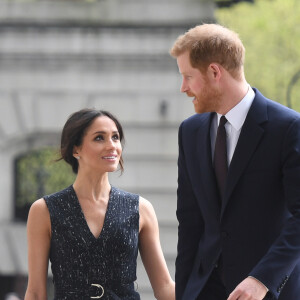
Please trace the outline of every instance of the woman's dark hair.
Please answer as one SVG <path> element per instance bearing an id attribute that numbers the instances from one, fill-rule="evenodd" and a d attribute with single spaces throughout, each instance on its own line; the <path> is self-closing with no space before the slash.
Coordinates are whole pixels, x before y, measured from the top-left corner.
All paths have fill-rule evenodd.
<path id="1" fill-rule="evenodd" d="M 60 150 L 61 156 L 59 160 L 63 159 L 69 164 L 70 164 L 74 173 L 77 174 L 78 172 L 78 161 L 73 155 L 74 146 L 79 146 L 82 144 L 83 138 L 87 130 L 93 122 L 95 118 L 105 116 L 111 119 L 116 125 L 120 137 L 120 141 L 123 147 L 124 141 L 124 135 L 122 127 L 119 121 L 110 112 L 101 110 L 91 109 L 82 109 L 70 115 L 63 128 L 61 136 L 61 145 Z M 124 164 L 122 156 L 121 156 L 119 164 L 120 164 L 121 173 L 124 169 Z"/>

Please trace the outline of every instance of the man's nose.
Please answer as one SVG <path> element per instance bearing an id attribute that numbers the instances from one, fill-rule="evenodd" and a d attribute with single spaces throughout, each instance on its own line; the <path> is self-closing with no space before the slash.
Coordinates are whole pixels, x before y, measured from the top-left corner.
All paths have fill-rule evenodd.
<path id="1" fill-rule="evenodd" d="M 181 86 L 180 91 L 181 92 L 183 93 L 188 91 L 188 85 L 186 84 L 186 80 L 184 79 L 183 78 Z"/>

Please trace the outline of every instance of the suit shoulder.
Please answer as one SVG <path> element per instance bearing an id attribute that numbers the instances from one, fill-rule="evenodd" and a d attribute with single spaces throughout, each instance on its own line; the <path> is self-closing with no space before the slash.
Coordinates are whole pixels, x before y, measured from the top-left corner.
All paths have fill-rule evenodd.
<path id="1" fill-rule="evenodd" d="M 279 122 L 279 120 L 289 122 L 298 121 L 296 120 L 300 121 L 300 113 L 279 103 L 269 99 L 266 99 L 267 103 L 268 113 L 269 117 L 275 121 Z"/>
<path id="2" fill-rule="evenodd" d="M 287 107 L 280 103 L 265 97 L 256 89 L 254 89 L 256 95 L 253 104 L 253 112 L 252 117 L 264 120 L 273 121 L 278 123 L 278 126 L 282 122 L 287 123 L 295 121 L 300 120 L 300 114 L 294 110 Z"/>
<path id="3" fill-rule="evenodd" d="M 262 103 L 265 102 L 268 110 L 268 112 L 279 113 L 277 114 L 282 115 L 286 117 L 291 116 L 289 117 L 299 118 L 300 116 L 300 114 L 294 110 L 289 108 L 278 102 L 270 99 L 264 96 L 258 89 L 254 88 L 255 94 L 255 100 L 256 100 Z"/>
<path id="4" fill-rule="evenodd" d="M 210 119 L 211 113 L 202 113 L 200 114 L 195 114 L 186 119 L 181 123 L 181 127 L 192 129 L 190 128 L 198 128 L 202 124 L 206 122 Z"/>

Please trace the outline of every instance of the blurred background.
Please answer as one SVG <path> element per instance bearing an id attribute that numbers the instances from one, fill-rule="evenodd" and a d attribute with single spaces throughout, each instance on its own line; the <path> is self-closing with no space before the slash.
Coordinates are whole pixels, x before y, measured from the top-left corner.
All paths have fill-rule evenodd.
<path id="1" fill-rule="evenodd" d="M 298 0 L 118 0 L 67 0 L 63 1 L 29 0 L 0 0 L 0 196 L 0 299 L 6 299 L 9 292 L 23 300 L 26 287 L 28 271 L 27 263 L 26 222 L 29 208 L 32 202 L 42 196 L 59 190 L 71 184 L 74 178 L 70 168 L 63 162 L 55 162 L 62 126 L 72 112 L 85 107 L 109 110 L 121 121 L 125 131 L 125 146 L 124 150 L 125 172 L 110 175 L 112 184 L 131 192 L 138 193 L 152 202 L 159 220 L 162 247 L 173 279 L 177 240 L 176 203 L 177 171 L 177 132 L 180 122 L 194 112 L 192 102 L 179 92 L 181 80 L 175 60 L 170 57 L 168 52 L 177 36 L 198 24 L 216 22 L 229 27 L 238 32 L 246 48 L 245 74 L 248 82 L 270 98 L 296 110 L 300 110 L 299 96 L 300 70 L 300 5 Z M 143 300 L 155 299 L 148 279 L 139 258 L 137 284 Z M 54 293 L 49 272 L 49 300 Z"/>

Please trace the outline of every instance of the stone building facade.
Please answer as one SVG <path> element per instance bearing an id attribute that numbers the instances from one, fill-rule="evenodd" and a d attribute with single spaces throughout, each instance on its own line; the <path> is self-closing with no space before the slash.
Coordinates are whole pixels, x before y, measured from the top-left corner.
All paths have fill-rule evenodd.
<path id="1" fill-rule="evenodd" d="M 26 224 L 14 220 L 14 196 L 15 184 L 14 161 L 20 155 L 34 149 L 58 144 L 62 127 L 68 115 L 81 108 L 92 107 L 111 111 L 119 118 L 124 127 L 126 142 L 124 152 L 125 172 L 120 178 L 118 174 L 111 176 L 112 183 L 123 189 L 138 193 L 152 202 L 159 220 L 162 246 L 171 273 L 174 279 L 174 263 L 176 254 L 177 226 L 175 214 L 177 174 L 177 132 L 179 123 L 194 112 L 189 100 L 179 93 L 180 79 L 176 63 L 167 52 L 177 36 L 196 24 L 214 21 L 214 3 L 208 0 L 141 0 L 55 1 L 23 1 L 1 0 L 0 5 L 0 188 L 1 193 L 0 228 L 0 277 L 9 279 L 10 287 L 22 296 L 27 274 Z M 143 300 L 154 299 L 147 277 L 139 260 L 138 269 L 138 286 Z"/>

